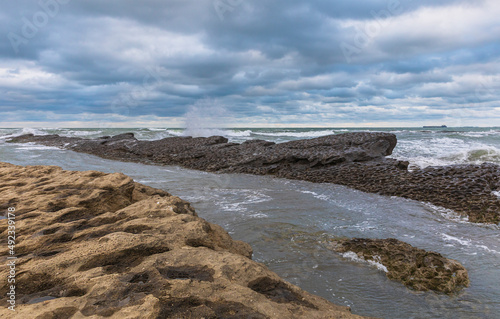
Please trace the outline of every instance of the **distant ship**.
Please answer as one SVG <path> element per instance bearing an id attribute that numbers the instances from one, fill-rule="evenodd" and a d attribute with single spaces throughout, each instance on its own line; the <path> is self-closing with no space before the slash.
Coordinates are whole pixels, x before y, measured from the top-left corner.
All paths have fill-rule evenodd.
<path id="1" fill-rule="evenodd" d="M 423 128 L 447 128 L 447 127 L 446 125 L 443 125 L 439 126 L 423 126 Z"/>

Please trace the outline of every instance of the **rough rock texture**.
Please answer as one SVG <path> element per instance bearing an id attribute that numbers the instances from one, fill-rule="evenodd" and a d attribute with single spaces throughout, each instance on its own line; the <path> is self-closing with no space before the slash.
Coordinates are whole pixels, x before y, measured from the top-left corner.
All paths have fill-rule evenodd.
<path id="1" fill-rule="evenodd" d="M 431 290 L 446 293 L 454 293 L 469 285 L 468 272 L 460 263 L 454 260 L 445 258 L 441 254 L 434 252 L 430 252 L 416 248 L 404 242 L 392 238 L 386 239 L 369 239 L 356 238 L 352 239 L 340 239 L 331 243 L 330 248 L 340 253 L 353 252 L 357 254 L 359 258 L 366 260 L 377 262 L 385 266 L 388 270 L 387 274 L 388 278 L 400 281 L 407 286 L 419 291 L 424 291 Z"/>
<path id="2" fill-rule="evenodd" d="M 32 142 L 69 149 L 111 159 L 168 165 L 179 165 L 189 168 L 208 171 L 232 173 L 271 174 L 279 177 L 345 185 L 359 190 L 393 196 L 398 196 L 430 203 L 450 209 L 467 216 L 471 222 L 500 223 L 500 198 L 492 192 L 500 190 L 500 166 L 493 164 L 471 165 L 457 165 L 442 167 L 430 167 L 408 172 L 408 163 L 384 157 L 391 154 L 397 142 L 395 135 L 387 133 L 350 133 L 326 136 L 313 139 L 293 141 L 279 144 L 258 140 L 247 141 L 241 144 L 231 143 L 224 137 L 216 136 L 205 138 L 176 137 L 153 141 L 138 141 L 131 132 L 111 137 L 104 137 L 92 140 L 72 137 L 61 137 L 57 135 L 34 136 L 30 134 L 10 139 L 17 143 Z"/>
<path id="3" fill-rule="evenodd" d="M 65 171 L 55 166 L 17 166 L 0 162 L 0 209 L 5 213 L 8 207 L 15 207 L 16 221 L 16 313 L 5 308 L 7 285 L 0 285 L 1 304 L 0 314 L 2 318 L 182 318 L 361 318 L 350 313 L 348 308 L 335 305 L 286 282 L 263 265 L 251 260 L 252 250 L 248 244 L 234 240 L 220 227 L 199 218 L 188 203 L 163 191 L 139 184 L 123 174 L 109 174 L 93 171 Z M 0 262 L 5 266 L 8 254 L 7 245 L 0 245 Z M 0 220 L 1 238 L 7 238 L 7 221 Z M 7 278 L 8 267 L 0 267 L 0 278 Z"/>

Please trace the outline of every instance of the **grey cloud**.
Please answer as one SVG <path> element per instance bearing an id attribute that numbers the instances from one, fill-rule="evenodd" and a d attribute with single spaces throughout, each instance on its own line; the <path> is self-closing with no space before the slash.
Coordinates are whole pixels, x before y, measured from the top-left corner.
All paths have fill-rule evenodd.
<path id="1" fill-rule="evenodd" d="M 388 113 L 394 122 L 411 118 L 411 114 L 433 117 L 438 115 L 421 113 L 414 110 L 403 116 L 391 112 L 364 111 L 363 107 L 378 106 L 397 102 L 401 106 L 414 105 L 415 99 L 436 110 L 475 101 L 471 106 L 499 101 L 496 92 L 478 99 L 477 92 L 483 85 L 480 79 L 463 82 L 460 77 L 474 73 L 495 76 L 500 69 L 500 43 L 483 36 L 481 40 L 448 38 L 444 43 L 441 34 L 430 34 L 385 36 L 391 29 L 382 30 L 349 64 L 340 46 L 341 42 L 352 43 L 359 30 L 343 25 L 348 21 L 368 22 L 373 20 L 373 13 L 388 9 L 388 0 L 363 1 L 363 7 L 352 1 L 324 1 L 274 0 L 242 1 L 220 19 L 212 0 L 189 1 L 181 0 L 136 2 L 129 0 L 98 1 L 92 0 L 60 4 L 58 12 L 31 38 L 20 44 L 16 54 L 7 36 L 13 33 L 23 36 L 23 25 L 44 9 L 34 2 L 19 1 L 3 3 L 0 31 L 6 41 L 0 41 L 0 82 L 0 112 L 19 112 L 38 111 L 69 115 L 114 113 L 125 116 L 155 115 L 161 117 L 181 117 L 189 106 L 204 98 L 214 98 L 229 109 L 239 122 L 251 117 L 261 119 L 277 113 L 296 122 L 294 115 L 337 111 L 346 119 L 355 120 L 357 115 L 366 119 L 387 121 Z M 405 14 L 426 7 L 430 12 L 446 6 L 464 5 L 465 1 L 419 1 L 399 0 Z M 38 75 L 41 71 L 61 78 L 57 83 L 48 82 Z M 25 70 L 22 75 L 12 78 L 16 70 Z M 488 87 L 497 88 L 496 79 Z"/>

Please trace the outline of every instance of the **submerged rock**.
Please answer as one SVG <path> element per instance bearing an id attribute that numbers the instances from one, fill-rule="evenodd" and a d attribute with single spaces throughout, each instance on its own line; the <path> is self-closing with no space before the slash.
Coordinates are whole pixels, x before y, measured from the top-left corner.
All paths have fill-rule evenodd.
<path id="1" fill-rule="evenodd" d="M 16 312 L 0 307 L 0 317 L 5 318 L 144 318 L 362 318 L 350 313 L 349 308 L 335 305 L 322 298 L 312 295 L 285 281 L 261 264 L 251 260 L 252 250 L 248 244 L 234 240 L 220 227 L 199 218 L 190 204 L 164 191 L 139 184 L 123 174 L 109 174 L 93 171 L 66 171 L 54 166 L 17 166 L 0 162 L 0 202 L 2 211 L 15 206 L 15 225 L 17 233 L 15 250 L 16 262 Z M 0 250 L 2 265 L 7 263 L 8 245 L 1 245 Z M 7 222 L 0 224 L 1 238 L 7 238 Z M 9 270 L 5 267 L 0 267 L 0 277 L 7 278 Z M 5 297 L 8 290 L 7 285 L 0 285 L 0 294 Z"/>
<path id="2" fill-rule="evenodd" d="M 248 141 L 241 144 L 231 143 L 224 137 L 216 136 L 207 138 L 173 137 L 155 141 L 141 141 L 136 139 L 132 133 L 127 133 L 105 138 L 87 139 L 54 135 L 36 136 L 30 134 L 12 138 L 10 142 L 21 143 L 30 142 L 59 147 L 96 155 L 104 158 L 153 164 L 176 165 L 199 170 L 228 173 L 247 173 L 260 175 L 271 174 L 279 177 L 325 183 L 333 183 L 347 186 L 364 191 L 391 196 L 398 196 L 431 203 L 454 211 L 468 217 L 470 222 L 500 223 L 500 198 L 494 193 L 500 191 L 500 166 L 493 164 L 471 165 L 454 165 L 443 167 L 430 167 L 408 172 L 408 162 L 387 158 L 392 152 L 397 142 L 395 134 L 362 132 L 339 134 L 277 144 L 260 140 Z"/>
<path id="3" fill-rule="evenodd" d="M 355 238 L 353 239 L 340 239 L 335 241 L 330 244 L 330 248 L 344 254 L 348 258 L 350 253 L 356 254 L 353 256 L 377 265 L 385 271 L 388 278 L 396 280 L 413 289 L 420 291 L 426 291 L 430 290 L 449 294 L 456 292 L 469 285 L 468 271 L 457 261 L 443 257 L 440 253 L 430 252 L 416 248 L 407 243 L 392 238 L 386 239 L 371 239 Z"/>

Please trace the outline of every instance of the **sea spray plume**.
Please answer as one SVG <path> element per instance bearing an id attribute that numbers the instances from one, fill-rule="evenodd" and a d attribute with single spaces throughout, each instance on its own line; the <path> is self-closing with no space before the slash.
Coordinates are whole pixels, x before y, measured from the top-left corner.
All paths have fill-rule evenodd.
<path id="1" fill-rule="evenodd" d="M 217 135 L 225 135 L 223 128 L 227 125 L 228 111 L 222 106 L 218 104 L 216 100 L 204 99 L 189 107 L 189 108 L 185 115 L 185 128 L 184 135 L 196 137 L 207 137 Z"/>

